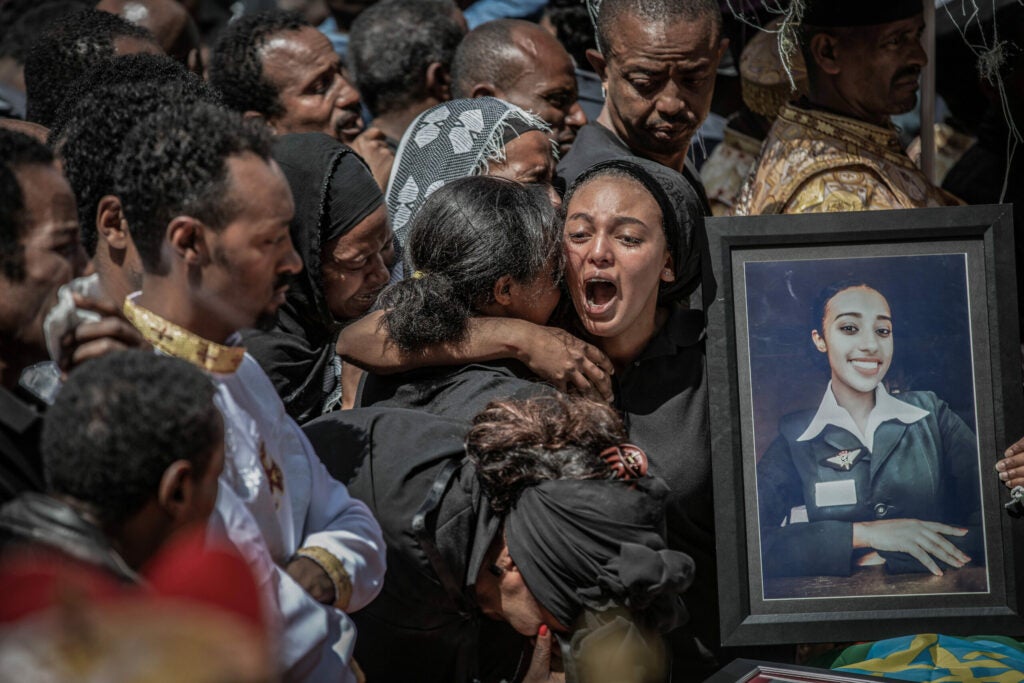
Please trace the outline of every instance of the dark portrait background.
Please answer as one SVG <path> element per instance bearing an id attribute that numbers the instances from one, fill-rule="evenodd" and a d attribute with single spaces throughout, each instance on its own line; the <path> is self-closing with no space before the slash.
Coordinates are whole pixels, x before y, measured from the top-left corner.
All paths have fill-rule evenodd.
<path id="1" fill-rule="evenodd" d="M 811 330 L 820 328 L 822 311 L 813 309 L 825 287 L 843 281 L 863 282 L 875 288 L 888 300 L 893 319 L 894 356 L 884 382 L 890 393 L 914 390 L 931 390 L 950 405 L 976 434 L 976 429 L 966 263 L 964 254 L 929 255 L 748 262 L 744 264 L 755 446 L 758 461 L 777 435 L 780 418 L 792 412 L 817 408 L 831 375 L 826 355 L 816 350 L 811 339 Z"/>

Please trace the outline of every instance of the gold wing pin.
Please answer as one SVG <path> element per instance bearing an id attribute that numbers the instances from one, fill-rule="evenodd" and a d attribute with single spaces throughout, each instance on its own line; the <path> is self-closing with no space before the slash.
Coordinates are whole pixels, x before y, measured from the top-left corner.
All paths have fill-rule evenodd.
<path id="1" fill-rule="evenodd" d="M 863 449 L 841 450 L 837 455 L 827 458 L 824 462 L 834 469 L 841 471 L 849 471 L 859 458 Z"/>

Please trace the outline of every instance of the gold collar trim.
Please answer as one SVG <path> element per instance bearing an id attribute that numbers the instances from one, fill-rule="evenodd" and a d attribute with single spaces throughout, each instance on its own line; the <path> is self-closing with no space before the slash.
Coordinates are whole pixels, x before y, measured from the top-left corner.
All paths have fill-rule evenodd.
<path id="1" fill-rule="evenodd" d="M 821 134 L 861 148 L 871 147 L 874 152 L 886 160 L 909 169 L 917 170 L 916 166 L 902 150 L 896 130 L 890 127 L 885 128 L 862 122 L 851 118 L 817 110 L 808 110 L 785 104 L 779 112 L 779 118 L 816 131 Z"/>
<path id="2" fill-rule="evenodd" d="M 130 298 L 125 300 L 124 313 L 129 322 L 133 324 L 153 347 L 169 355 L 189 362 L 207 371 L 222 374 L 230 374 L 235 372 L 241 364 L 245 354 L 244 347 L 229 347 L 202 338 L 136 304 Z"/>

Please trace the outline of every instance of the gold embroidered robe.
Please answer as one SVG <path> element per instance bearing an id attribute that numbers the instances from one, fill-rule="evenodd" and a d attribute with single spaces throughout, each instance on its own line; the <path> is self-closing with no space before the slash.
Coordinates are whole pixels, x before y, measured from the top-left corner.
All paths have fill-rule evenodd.
<path id="1" fill-rule="evenodd" d="M 961 204 L 956 198 L 931 184 L 903 151 L 894 128 L 883 128 L 835 114 L 785 105 L 763 145 L 761 157 L 748 177 L 734 211 L 737 216 L 779 213 L 807 213 L 947 206 Z"/>

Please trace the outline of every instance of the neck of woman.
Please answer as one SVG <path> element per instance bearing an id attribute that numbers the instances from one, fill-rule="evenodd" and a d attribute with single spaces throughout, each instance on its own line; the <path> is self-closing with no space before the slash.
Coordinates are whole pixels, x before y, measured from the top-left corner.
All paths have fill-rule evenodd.
<path id="1" fill-rule="evenodd" d="M 865 431 L 869 415 L 875 406 L 875 391 L 863 392 L 857 391 L 833 379 L 832 390 L 838 404 L 849 412 L 855 423 L 863 434 Z"/>
<path id="2" fill-rule="evenodd" d="M 664 307 L 657 307 L 653 316 L 637 320 L 635 324 L 619 335 L 598 339 L 598 345 L 613 363 L 617 373 L 622 373 L 632 364 L 648 345 L 651 340 L 667 321 L 669 316 L 669 309 Z"/>

